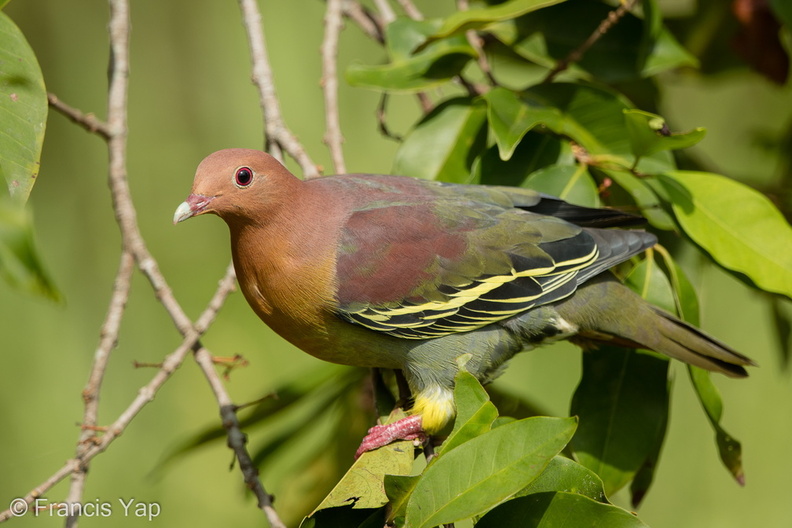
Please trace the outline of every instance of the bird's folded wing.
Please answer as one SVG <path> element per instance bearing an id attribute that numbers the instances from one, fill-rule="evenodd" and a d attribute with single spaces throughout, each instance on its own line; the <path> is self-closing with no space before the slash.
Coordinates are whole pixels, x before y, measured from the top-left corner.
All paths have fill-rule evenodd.
<path id="1" fill-rule="evenodd" d="M 337 314 L 348 321 L 391 335 L 405 338 L 424 339 L 472 330 L 512 316 L 536 306 L 559 300 L 573 293 L 579 282 L 579 275 L 591 276 L 635 253 L 636 249 L 619 250 L 617 260 L 607 243 L 603 260 L 597 234 L 561 219 L 516 209 L 511 205 L 464 200 L 436 199 L 368 205 L 353 212 L 342 230 L 337 258 Z"/>

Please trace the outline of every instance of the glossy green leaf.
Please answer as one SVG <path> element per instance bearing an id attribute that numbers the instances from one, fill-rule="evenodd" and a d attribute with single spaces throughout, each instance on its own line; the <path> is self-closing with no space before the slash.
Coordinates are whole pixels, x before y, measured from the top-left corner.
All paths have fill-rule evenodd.
<path id="1" fill-rule="evenodd" d="M 10 198 L 0 196 L 0 275 L 13 286 L 27 292 L 46 296 L 54 300 L 60 299 L 60 295 L 45 270 L 34 244 L 33 224 L 30 212 L 19 202 Z"/>
<path id="2" fill-rule="evenodd" d="M 408 92 L 423 90 L 446 82 L 458 74 L 471 58 L 476 56 L 476 52 L 471 46 L 463 34 L 433 41 L 422 47 L 428 36 L 434 33 L 439 26 L 438 21 L 417 21 L 406 18 L 399 18 L 387 26 L 386 33 L 386 42 L 389 52 L 389 62 L 383 65 L 373 66 L 354 64 L 347 69 L 346 78 L 350 85 L 389 91 Z"/>
<path id="3" fill-rule="evenodd" d="M 653 304 L 671 313 L 675 312 L 676 305 L 671 285 L 666 275 L 660 268 L 653 258 L 646 258 L 637 264 L 632 270 L 625 280 L 625 284 L 642 297 Z"/>
<path id="4" fill-rule="evenodd" d="M 744 485 L 745 477 L 742 465 L 742 456 L 741 443 L 726 432 L 720 424 L 723 410 L 723 403 L 719 392 L 711 380 L 709 372 L 694 366 L 688 365 L 690 377 L 700 402 L 715 432 L 716 442 L 722 462 L 740 485 Z"/>
<path id="5" fill-rule="evenodd" d="M 407 505 L 413 491 L 421 478 L 420 476 L 404 476 L 386 475 L 384 481 L 386 494 L 389 500 L 389 514 L 387 520 L 395 524 L 402 527 Z"/>
<path id="6" fill-rule="evenodd" d="M 2 9 L 7 5 L 10 0 L 0 0 L 0 9 Z"/>
<path id="7" fill-rule="evenodd" d="M 47 97 L 42 75 L 34 53 L 21 32 L 9 17 L 0 11 L 0 96 L 0 121 L 2 128 L 0 135 L 0 173 L 12 197 L 24 202 L 29 195 L 38 173 L 48 108 Z"/>
<path id="8" fill-rule="evenodd" d="M 543 473 L 528 486 L 517 493 L 515 497 L 525 496 L 537 493 L 561 491 L 583 495 L 600 502 L 608 502 L 604 490 L 602 481 L 594 472 L 572 460 L 563 456 L 555 456 L 545 469 Z"/>
<path id="9" fill-rule="evenodd" d="M 655 251 L 651 251 L 646 258 L 635 266 L 625 280 L 625 284 L 627 285 L 647 301 L 671 313 L 675 313 L 676 301 L 670 280 L 663 271 L 653 257 Z M 636 472 L 630 485 L 631 499 L 632 506 L 637 508 L 647 493 L 652 483 L 667 429 L 668 414 L 666 409 L 665 419 L 661 418 L 653 444 L 647 448 L 646 457 Z"/>
<path id="10" fill-rule="evenodd" d="M 564 0 L 511 0 L 492 6 L 471 9 L 463 11 L 457 11 L 444 19 L 442 25 L 432 38 L 440 38 L 470 30 L 478 30 L 486 27 L 494 22 L 515 18 L 533 11 L 563 2 Z"/>
<path id="11" fill-rule="evenodd" d="M 513 91 L 500 87 L 495 87 L 484 95 L 483 99 L 488 103 L 488 122 L 494 136 L 500 152 L 501 159 L 509 160 L 525 134 L 538 125 L 543 124 L 554 130 L 562 129 L 561 121 L 562 117 L 559 110 L 528 98 L 524 99 Z"/>
<path id="12" fill-rule="evenodd" d="M 658 250 L 657 253 L 664 261 L 665 267 L 668 271 L 668 278 L 670 282 L 674 298 L 675 310 L 669 310 L 673 313 L 676 313 L 680 318 L 696 326 L 699 326 L 699 304 L 697 295 L 695 289 L 681 268 L 671 256 L 667 252 Z"/>
<path id="13" fill-rule="evenodd" d="M 711 255 L 716 261 L 726 268 L 747 275 L 759 288 L 792 297 L 792 229 L 783 216 L 767 198 L 758 192 L 738 182 L 716 174 L 688 171 L 674 171 L 659 176 L 659 181 L 671 197 L 673 210 L 680 225 L 688 236 Z"/>
<path id="14" fill-rule="evenodd" d="M 398 441 L 361 455 L 328 495 L 313 512 L 325 509 L 351 505 L 355 509 L 379 508 L 388 502 L 384 484 L 385 475 L 407 475 L 411 472 L 414 458 L 414 447 L 412 441 Z M 386 423 L 392 423 L 406 416 L 400 409 L 393 412 Z"/>
<path id="15" fill-rule="evenodd" d="M 488 148 L 476 161 L 473 166 L 474 181 L 483 184 L 520 186 L 531 173 L 544 167 L 558 162 L 565 151 L 569 151 L 568 143 L 553 135 L 532 131 L 527 133 L 519 143 L 508 160 L 501 160 L 498 146 L 494 145 Z M 573 157 L 569 154 L 570 163 Z"/>
<path id="16" fill-rule="evenodd" d="M 522 186 L 555 196 L 573 204 L 595 208 L 600 206 L 599 196 L 596 184 L 585 165 L 551 165 L 535 172 L 526 179 Z"/>
<path id="17" fill-rule="evenodd" d="M 483 125 L 486 118 L 486 107 L 482 104 L 473 102 L 466 98 L 457 98 L 445 102 L 437 107 L 417 124 L 406 137 L 395 156 L 393 172 L 400 175 L 462 183 L 468 183 L 471 177 L 470 171 L 474 159 L 483 151 L 485 138 Z"/>
<path id="18" fill-rule="evenodd" d="M 471 439 L 489 431 L 493 422 L 498 416 L 498 411 L 489 399 L 489 396 L 480 383 L 474 376 L 464 370 L 460 370 L 455 378 L 454 397 L 457 413 L 453 429 L 441 447 L 439 453 L 446 453 Z"/>
<path id="19" fill-rule="evenodd" d="M 627 511 L 612 505 L 598 502 L 586 496 L 565 492 L 544 492 L 511 500 L 489 512 L 476 524 L 476 528 L 501 528 L 506 527 L 539 528 L 647 528 L 646 524 Z"/>
<path id="20" fill-rule="evenodd" d="M 676 230 L 676 225 L 672 218 L 662 207 L 661 201 L 653 189 L 642 179 L 637 178 L 632 174 L 626 171 L 599 169 L 605 174 L 631 195 L 638 208 L 638 213 L 645 217 L 650 224 L 657 229 L 666 230 Z"/>
<path id="21" fill-rule="evenodd" d="M 658 115 L 634 109 L 624 110 L 625 121 L 633 154 L 638 158 L 650 155 L 663 150 L 676 150 L 690 147 L 702 140 L 706 132 L 704 128 L 698 128 L 686 133 L 663 133 L 666 126 L 665 120 Z"/>
<path id="22" fill-rule="evenodd" d="M 654 451 L 658 436 L 663 435 L 668 412 L 667 360 L 658 357 L 653 353 L 613 347 L 603 347 L 583 354 L 583 374 L 572 400 L 570 414 L 579 416 L 580 424 L 571 446 L 579 463 L 597 473 L 603 481 L 606 494 L 610 495 L 628 483 Z"/>
<path id="23" fill-rule="evenodd" d="M 406 511 L 405 526 L 416 528 L 430 528 L 440 524 L 453 522 L 480 514 L 499 504 L 527 485 L 538 476 L 551 460 L 567 443 L 575 431 L 576 423 L 575 418 L 558 418 L 536 417 L 505 424 L 477 437 L 442 455 L 427 469 L 411 495 Z"/>
<path id="24" fill-rule="evenodd" d="M 595 43 L 581 58 L 568 69 L 568 73 L 580 77 L 593 77 L 604 82 L 613 83 L 636 80 L 671 68 L 697 65 L 696 59 L 681 47 L 670 33 L 661 26 L 655 33 L 647 33 L 644 21 L 631 14 L 627 14 Z M 559 61 L 564 59 L 593 33 L 601 22 L 607 18 L 615 7 L 599 2 L 568 2 L 540 10 L 514 20 L 504 21 L 488 29 L 516 53 L 530 61 L 551 69 Z"/>

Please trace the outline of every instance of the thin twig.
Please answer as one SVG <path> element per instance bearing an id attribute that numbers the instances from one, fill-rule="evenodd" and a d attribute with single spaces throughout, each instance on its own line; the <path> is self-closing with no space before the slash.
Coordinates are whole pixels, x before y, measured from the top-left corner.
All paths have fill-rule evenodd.
<path id="1" fill-rule="evenodd" d="M 386 137 L 399 142 L 403 140 L 403 137 L 390 131 L 386 121 L 386 108 L 389 95 L 384 91 L 380 96 L 380 100 L 376 110 L 376 115 L 379 131 Z"/>
<path id="2" fill-rule="evenodd" d="M 396 19 L 396 15 L 389 3 L 388 0 L 374 0 L 374 4 L 381 15 L 382 23 L 386 26 Z"/>
<path id="3" fill-rule="evenodd" d="M 110 0 L 110 19 L 108 27 L 110 39 L 110 79 L 108 93 L 107 132 L 106 136 L 109 153 L 109 177 L 112 185 L 113 180 L 125 179 L 127 128 L 127 102 L 129 67 L 129 36 L 130 20 L 128 0 Z M 73 474 L 67 501 L 74 503 L 81 502 L 87 469 L 87 461 L 83 459 L 78 471 Z M 95 362 L 92 377 L 97 377 L 93 381 L 101 381 L 104 375 L 107 359 L 100 356 L 105 352 L 100 352 L 99 361 Z M 85 425 L 95 426 L 97 403 L 86 401 L 85 417 L 90 421 Z M 91 431 L 83 428 L 77 450 L 78 455 L 89 452 L 85 447 Z M 65 528 L 75 528 L 78 524 L 79 516 L 71 515 L 66 519 Z M 119 213 L 118 203 L 113 192 L 117 220 L 121 223 L 122 218 Z M 124 254 L 131 254 L 125 243 Z M 129 284 L 119 286 L 128 291 Z M 122 269 L 124 265 L 125 256 L 122 260 Z M 98 393 L 94 393 L 94 398 L 98 398 Z M 136 222 L 133 215 L 132 221 Z"/>
<path id="4" fill-rule="evenodd" d="M 343 15 L 354 21 L 357 25 L 367 36 L 381 44 L 384 43 L 383 25 L 376 15 L 355 0 L 343 0 Z"/>
<path id="5" fill-rule="evenodd" d="M 483 48 L 482 39 L 475 30 L 468 30 L 465 34 L 468 42 L 474 50 L 476 52 L 477 60 L 479 67 L 493 86 L 497 84 L 492 74 L 492 71 L 488 60 Z M 469 8 L 469 0 L 457 0 L 457 9 L 460 11 L 467 11 Z"/>
<path id="6" fill-rule="evenodd" d="M 607 17 L 602 21 L 591 35 L 579 46 L 567 55 L 564 59 L 560 60 L 548 74 L 543 81 L 545 83 L 551 82 L 556 76 L 565 70 L 573 63 L 580 61 L 583 56 L 589 49 L 630 11 L 637 0 L 623 0 L 618 7 L 609 13 Z"/>
<path id="7" fill-rule="evenodd" d="M 423 20 L 424 18 L 423 14 L 420 11 L 413 3 L 411 0 L 398 0 L 398 2 L 407 15 L 411 18 L 415 20 Z"/>
<path id="8" fill-rule="evenodd" d="M 105 429 L 97 426 L 100 391 L 109 360 L 111 351 L 116 345 L 130 289 L 132 274 L 134 270 L 134 259 L 130 252 L 122 251 L 121 260 L 114 284 L 113 291 L 106 316 L 100 331 L 100 341 L 95 353 L 90 376 L 82 394 L 85 405 L 80 436 L 77 444 L 76 457 L 81 458 L 98 432 Z M 72 474 L 69 490 L 65 502 L 71 504 L 80 502 L 83 496 L 88 466 L 87 462 L 80 465 Z M 72 514 L 67 520 L 66 526 L 76 526 L 77 517 Z"/>
<path id="9" fill-rule="evenodd" d="M 247 33 L 252 65 L 252 78 L 259 91 L 260 104 L 263 112 L 266 138 L 266 149 L 274 156 L 282 160 L 282 150 L 287 153 L 298 162 L 306 178 L 319 177 L 319 171 L 295 136 L 286 126 L 283 120 L 275 89 L 273 75 L 268 58 L 261 19 L 261 15 L 256 0 L 238 0 L 243 17 L 243 23 Z"/>
<path id="10" fill-rule="evenodd" d="M 91 113 L 85 114 L 78 110 L 64 103 L 54 94 L 47 92 L 49 106 L 55 109 L 75 123 L 79 125 L 89 132 L 98 134 L 106 140 L 110 138 L 110 133 L 107 124 Z"/>
<path id="11" fill-rule="evenodd" d="M 343 26 L 342 17 L 342 6 L 343 0 L 328 0 L 324 22 L 325 26 L 325 34 L 321 48 L 323 73 L 322 82 L 325 103 L 326 125 L 326 132 L 324 140 L 329 147 L 336 174 L 344 174 L 346 170 L 342 147 L 343 139 L 340 124 L 338 104 L 338 86 L 337 67 L 338 43 L 341 30 Z"/>
<path id="12" fill-rule="evenodd" d="M 164 359 L 162 367 L 145 386 L 140 389 L 137 396 L 113 423 L 106 427 L 105 434 L 96 438 L 84 452 L 67 462 L 49 478 L 26 494 L 22 499 L 29 505 L 37 498 L 42 496 L 60 481 L 82 468 L 96 456 L 105 451 L 108 447 L 126 428 L 132 420 L 155 396 L 158 391 L 193 350 L 198 351 L 204 350 L 198 340 L 212 322 L 228 294 L 234 289 L 235 279 L 232 266 L 229 267 L 212 299 L 183 340 L 180 346 Z M 0 512 L 0 523 L 15 516 L 10 509 Z"/>
<path id="13" fill-rule="evenodd" d="M 240 465 L 245 484 L 253 492 L 257 499 L 259 508 L 263 511 L 273 528 L 285 528 L 285 524 L 281 521 L 272 505 L 273 498 L 267 493 L 258 477 L 259 473 L 246 448 L 247 437 L 242 431 L 236 412 L 236 408 L 215 370 L 211 355 L 204 348 L 195 353 L 195 358 L 204 373 L 215 396 L 219 405 L 222 423 L 227 432 L 228 439 L 227 444 L 233 450 Z"/>

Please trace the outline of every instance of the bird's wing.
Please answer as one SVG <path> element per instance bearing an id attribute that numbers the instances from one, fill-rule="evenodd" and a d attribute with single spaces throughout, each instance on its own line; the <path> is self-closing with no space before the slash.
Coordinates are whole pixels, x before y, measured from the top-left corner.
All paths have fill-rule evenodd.
<path id="1" fill-rule="evenodd" d="M 572 294 L 579 283 L 645 248 L 648 242 L 634 232 L 586 229 L 561 219 L 515 208 L 512 203 L 486 203 L 457 192 L 451 196 L 444 195 L 412 199 L 376 200 L 354 210 L 343 227 L 338 248 L 337 271 L 337 314 L 345 320 L 397 337 L 423 339 L 472 330 L 512 316 L 536 306 L 556 301 Z M 480 193 L 482 188 L 471 188 L 472 193 Z"/>

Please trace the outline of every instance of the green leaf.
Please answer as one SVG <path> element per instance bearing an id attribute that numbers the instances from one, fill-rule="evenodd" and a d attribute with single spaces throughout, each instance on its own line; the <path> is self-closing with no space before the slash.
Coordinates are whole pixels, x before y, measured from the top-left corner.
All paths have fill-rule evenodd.
<path id="1" fill-rule="evenodd" d="M 652 32 L 647 32 L 644 21 L 629 13 L 595 42 L 585 54 L 567 70 L 567 75 L 595 79 L 608 83 L 616 83 L 640 79 L 671 68 L 697 65 L 696 59 L 682 48 L 668 31 L 661 26 Z M 552 68 L 557 62 L 566 58 L 593 34 L 601 22 L 608 17 L 614 8 L 602 2 L 584 2 L 578 1 L 552 6 L 513 20 L 501 22 L 489 29 L 495 36 L 521 57 L 547 68 Z"/>
<path id="2" fill-rule="evenodd" d="M 389 502 L 388 506 L 390 511 L 387 520 L 392 523 L 394 523 L 398 526 L 402 526 L 408 502 L 416 486 L 421 479 L 421 476 L 404 476 L 386 475 L 384 481 L 385 489 Z"/>
<path id="3" fill-rule="evenodd" d="M 0 9 L 2 9 L 7 5 L 10 0 L 0 0 Z"/>
<path id="4" fill-rule="evenodd" d="M 461 72 L 469 60 L 477 55 L 463 34 L 433 41 L 424 46 L 420 46 L 439 26 L 439 21 L 417 21 L 406 18 L 398 18 L 386 28 L 386 42 L 390 56 L 390 63 L 378 66 L 369 66 L 354 64 L 347 69 L 346 78 L 351 85 L 381 90 L 401 92 L 411 92 L 423 90 L 446 82 Z"/>
<path id="5" fill-rule="evenodd" d="M 559 418 L 535 417 L 508 423 L 479 436 L 442 455 L 427 469 L 415 488 L 407 505 L 405 525 L 415 528 L 428 528 L 480 514 L 499 504 L 527 485 L 540 474 L 550 461 L 566 444 L 573 435 L 576 425 L 575 418 Z"/>
<path id="6" fill-rule="evenodd" d="M 485 130 L 482 126 L 486 117 L 486 110 L 483 104 L 473 102 L 467 98 L 456 98 L 447 101 L 438 106 L 417 124 L 407 136 L 396 153 L 393 170 L 396 174 L 461 183 L 468 183 L 471 177 L 470 172 L 473 161 L 484 148 Z"/>
<path id="7" fill-rule="evenodd" d="M 668 410 L 667 360 L 645 352 L 613 347 L 603 347 L 583 354 L 583 374 L 572 400 L 570 413 L 579 416 L 580 425 L 571 445 L 577 460 L 602 478 L 606 494 L 611 495 L 630 481 L 655 449 L 658 437 L 664 433 Z"/>
<path id="8" fill-rule="evenodd" d="M 675 310 L 668 310 L 672 313 L 676 313 L 679 317 L 695 326 L 699 326 L 699 304 L 697 295 L 693 286 L 682 269 L 668 253 L 660 248 L 656 248 L 658 253 L 663 259 L 665 266 L 668 271 L 668 278 L 670 282 L 674 298 Z"/>
<path id="9" fill-rule="evenodd" d="M 643 179 L 639 179 L 629 172 L 616 170 L 598 169 L 613 180 L 629 194 L 630 194 L 638 207 L 640 214 L 646 218 L 651 225 L 658 229 L 671 231 L 676 229 L 676 225 L 671 216 L 662 208 L 661 201 L 653 189 Z"/>
<path id="10" fill-rule="evenodd" d="M 540 102 L 529 99 L 522 99 L 514 91 L 499 87 L 495 87 L 484 95 L 483 99 L 488 103 L 488 122 L 499 148 L 501 159 L 506 160 L 510 159 L 516 148 L 526 133 L 540 124 L 544 124 L 555 130 L 561 129 L 561 114 L 557 109 L 547 106 Z"/>
<path id="11" fill-rule="evenodd" d="M 551 165 L 535 172 L 528 177 L 521 186 L 539 191 L 557 197 L 574 204 L 595 208 L 600 206 L 599 196 L 596 183 L 584 165 Z"/>
<path id="12" fill-rule="evenodd" d="M 5 13 L 0 12 L 0 96 L 0 121 L 3 125 L 0 134 L 0 173 L 5 181 L 11 196 L 21 201 L 25 201 L 29 195 L 38 173 L 48 108 L 47 97 L 42 75 L 35 56 L 20 30 Z"/>
<path id="13" fill-rule="evenodd" d="M 431 37 L 442 38 L 454 34 L 463 33 L 468 30 L 476 30 L 484 28 L 495 22 L 515 18 L 533 11 L 563 2 L 564 0 L 511 0 L 493 6 L 471 9 L 464 11 L 457 11 L 444 19 L 441 28 Z"/>
<path id="14" fill-rule="evenodd" d="M 522 497 L 509 501 L 489 512 L 476 524 L 476 528 L 495 528 L 510 527 L 531 528 L 647 528 L 645 524 L 629 512 L 615 506 L 598 502 L 586 496 L 565 492 L 545 492 Z"/>
<path id="15" fill-rule="evenodd" d="M 472 168 L 474 175 L 473 181 L 483 184 L 494 185 L 505 185 L 520 186 L 530 174 L 543 167 L 556 163 L 562 156 L 568 143 L 555 136 L 531 131 L 526 134 L 518 144 L 511 157 L 505 161 L 501 159 L 497 145 L 491 146 L 477 159 Z"/>
<path id="16" fill-rule="evenodd" d="M 633 155 L 638 158 L 650 155 L 663 150 L 676 150 L 690 147 L 702 140 L 706 132 L 704 128 L 698 128 L 686 133 L 664 133 L 663 130 L 667 128 L 665 121 L 661 116 L 638 110 L 630 109 L 624 111 L 625 120 Z"/>
<path id="17" fill-rule="evenodd" d="M 44 269 L 34 243 L 33 224 L 30 212 L 20 203 L 7 197 L 0 196 L 0 275 L 13 286 L 30 293 L 43 295 L 54 300 L 60 300 L 60 295 Z"/>
<path id="18" fill-rule="evenodd" d="M 646 258 L 635 266 L 625 280 L 625 284 L 649 302 L 671 313 L 675 312 L 676 305 L 671 285 L 667 277 L 656 263 L 653 258 Z"/>
<path id="19" fill-rule="evenodd" d="M 408 475 L 412 469 L 414 454 L 413 441 L 398 441 L 361 455 L 328 495 L 317 507 L 311 515 L 323 509 L 352 505 L 353 509 L 362 509 L 379 508 L 388 502 L 384 484 L 385 475 Z M 406 416 L 400 409 L 393 412 L 387 423 L 392 423 Z"/>
<path id="20" fill-rule="evenodd" d="M 659 176 L 658 180 L 667 191 L 672 200 L 672 208 L 681 227 L 690 238 L 709 253 L 716 261 L 726 268 L 746 275 L 759 287 L 767 291 L 792 297 L 792 229 L 782 215 L 767 198 L 758 192 L 738 182 L 716 174 L 688 171 L 672 171 Z"/>
<path id="21" fill-rule="evenodd" d="M 489 431 L 493 422 L 498 416 L 498 411 L 489 399 L 488 394 L 474 376 L 464 370 L 460 370 L 455 377 L 454 397 L 457 413 L 453 429 L 443 444 L 439 453 L 446 453 L 471 439 Z"/>
<path id="22" fill-rule="evenodd" d="M 555 456 L 541 475 L 528 486 L 517 493 L 515 497 L 525 496 L 537 493 L 560 491 L 573 493 L 589 497 L 599 502 L 608 502 L 604 490 L 602 481 L 594 472 L 570 459 L 563 456 Z"/>
<path id="23" fill-rule="evenodd" d="M 720 425 L 723 408 L 722 400 L 719 392 L 712 382 L 708 371 L 689 365 L 688 368 L 690 377 L 700 402 L 716 434 L 716 442 L 722 462 L 740 485 L 744 485 L 745 477 L 742 465 L 742 454 L 740 442 L 727 433 Z"/>

